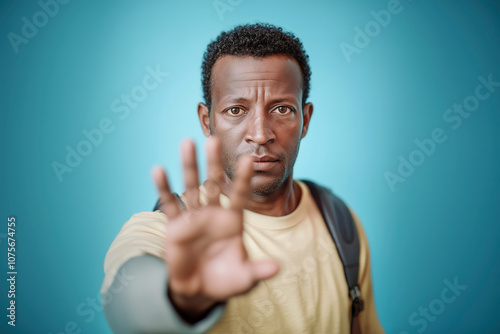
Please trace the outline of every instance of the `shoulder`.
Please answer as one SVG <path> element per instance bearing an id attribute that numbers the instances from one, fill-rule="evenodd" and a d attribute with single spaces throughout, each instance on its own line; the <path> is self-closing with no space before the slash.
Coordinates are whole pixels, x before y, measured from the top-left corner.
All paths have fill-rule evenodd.
<path id="1" fill-rule="evenodd" d="M 356 213 L 352 208 L 348 206 L 348 208 L 353 218 L 356 228 L 358 232 L 358 237 L 359 235 L 360 242 L 367 243 L 367 239 L 363 225 L 361 221 Z"/>
<path id="2" fill-rule="evenodd" d="M 118 235 L 121 235 L 134 232 L 149 231 L 156 231 L 164 233 L 164 227 L 167 221 L 167 216 L 159 210 L 152 212 L 148 211 L 136 213 L 132 215 L 130 219 L 124 224 Z"/>
<path id="3" fill-rule="evenodd" d="M 104 264 L 104 271 L 106 276 L 103 289 L 108 287 L 117 271 L 127 260 L 140 255 L 149 254 L 158 257 L 164 257 L 164 244 L 167 216 L 159 211 L 153 212 L 142 212 L 134 214 L 123 226 L 118 234 L 114 239 L 105 257 Z"/>
<path id="4" fill-rule="evenodd" d="M 362 267 L 366 264 L 369 254 L 369 249 L 368 242 L 364 228 L 358 216 L 354 210 L 336 193 L 332 191 L 332 193 L 336 199 L 334 200 L 341 202 L 349 211 L 352 217 L 354 222 L 354 226 L 357 232 L 359 240 L 360 246 L 360 267 Z M 298 183 L 303 191 L 305 190 L 305 193 L 308 197 L 310 193 L 306 180 L 293 180 Z M 328 189 L 331 191 L 328 187 L 315 182 L 313 183 L 317 186 L 321 188 L 318 189 Z M 312 198 L 313 197 L 311 193 Z"/>
<path id="5" fill-rule="evenodd" d="M 365 230 L 361 221 L 353 209 L 349 207 L 349 209 L 353 218 L 357 232 L 359 241 L 360 252 L 359 259 L 359 269 L 360 267 L 359 275 L 359 279 L 360 283 L 366 279 L 369 279 L 370 263 L 370 251 L 368 239 L 366 235 Z"/>

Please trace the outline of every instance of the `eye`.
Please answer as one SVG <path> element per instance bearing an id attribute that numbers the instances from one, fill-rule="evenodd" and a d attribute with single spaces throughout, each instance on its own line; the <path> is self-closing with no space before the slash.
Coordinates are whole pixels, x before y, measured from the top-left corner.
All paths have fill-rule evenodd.
<path id="1" fill-rule="evenodd" d="M 275 110 L 280 114 L 287 114 L 294 111 L 293 110 L 291 107 L 285 106 L 278 106 Z"/>
<path id="2" fill-rule="evenodd" d="M 243 109 L 239 107 L 232 107 L 225 112 L 229 113 L 232 116 L 238 116 L 244 113 Z"/>

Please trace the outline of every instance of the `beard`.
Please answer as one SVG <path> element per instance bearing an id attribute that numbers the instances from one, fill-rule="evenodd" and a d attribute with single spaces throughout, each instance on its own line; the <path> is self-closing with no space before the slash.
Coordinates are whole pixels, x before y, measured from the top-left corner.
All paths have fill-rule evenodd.
<path id="1" fill-rule="evenodd" d="M 270 150 L 266 150 L 264 147 L 260 147 L 255 151 L 250 151 L 233 155 L 230 154 L 222 147 L 223 161 L 223 167 L 226 174 L 232 182 L 235 175 L 237 162 L 240 157 L 246 155 L 270 155 L 275 157 L 279 160 L 280 164 L 284 162 L 284 165 L 280 165 L 280 169 L 277 175 L 270 180 L 263 182 L 257 181 L 255 177 L 268 174 L 264 171 L 255 171 L 250 183 L 251 192 L 260 195 L 268 195 L 279 189 L 292 172 L 299 151 L 300 143 L 300 139 L 291 151 L 284 155 L 275 153 Z"/>

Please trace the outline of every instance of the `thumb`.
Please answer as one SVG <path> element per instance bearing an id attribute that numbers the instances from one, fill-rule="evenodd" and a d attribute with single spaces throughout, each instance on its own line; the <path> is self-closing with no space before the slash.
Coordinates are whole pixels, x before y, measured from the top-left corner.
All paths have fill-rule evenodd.
<path id="1" fill-rule="evenodd" d="M 272 277 L 276 275 L 279 271 L 280 267 L 277 261 L 273 260 L 262 260 L 251 263 L 251 268 L 253 275 L 254 280 L 256 281 L 264 280 Z"/>

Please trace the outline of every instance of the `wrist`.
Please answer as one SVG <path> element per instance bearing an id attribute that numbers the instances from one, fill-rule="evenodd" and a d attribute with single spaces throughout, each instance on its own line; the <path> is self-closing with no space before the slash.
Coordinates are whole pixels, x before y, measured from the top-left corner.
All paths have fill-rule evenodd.
<path id="1" fill-rule="evenodd" d="M 201 320 L 216 306 L 221 303 L 204 296 L 187 296 L 176 292 L 171 289 L 170 285 L 167 285 L 167 297 L 170 301 L 174 308 L 181 317 L 188 323 L 193 324 Z"/>

